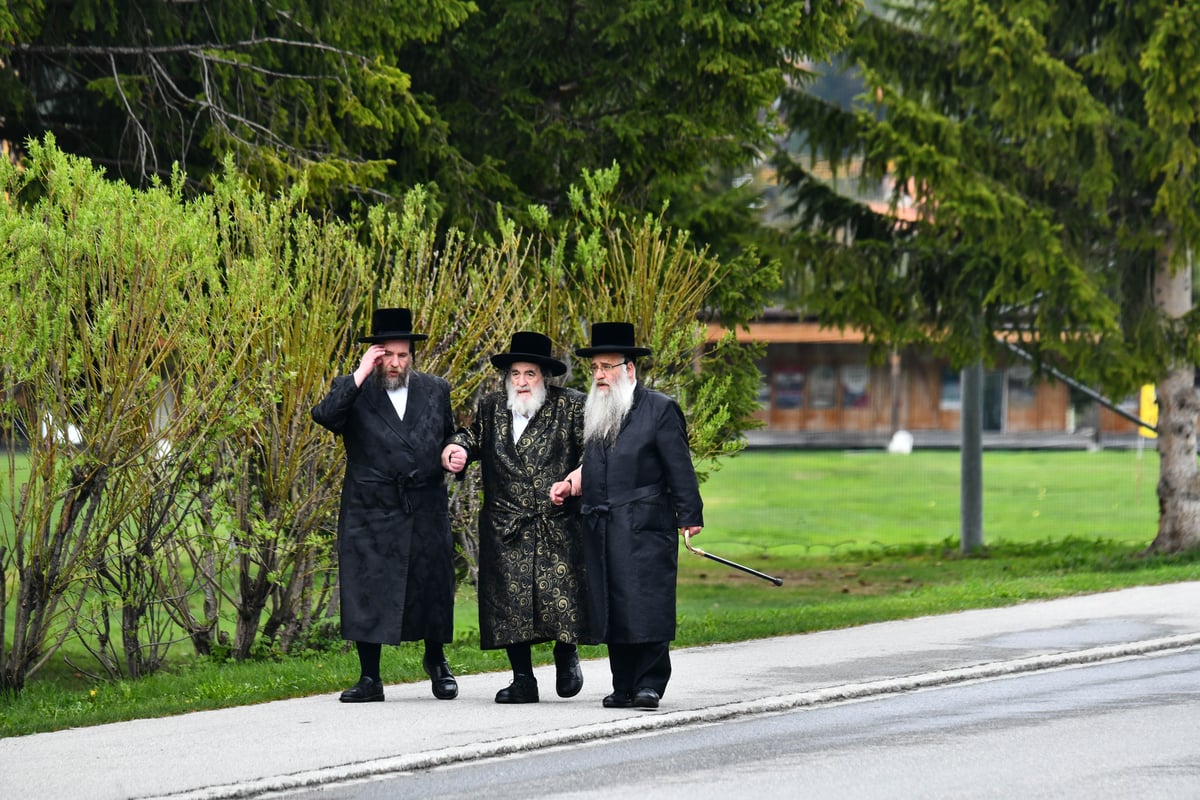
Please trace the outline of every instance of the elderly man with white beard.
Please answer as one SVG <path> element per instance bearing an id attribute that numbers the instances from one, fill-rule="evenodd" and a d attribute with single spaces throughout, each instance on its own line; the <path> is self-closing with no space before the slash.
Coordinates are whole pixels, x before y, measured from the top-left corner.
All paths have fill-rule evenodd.
<path id="1" fill-rule="evenodd" d="M 676 402 L 666 394 L 644 388 L 637 380 L 635 358 L 650 355 L 650 349 L 634 345 L 634 327 L 627 322 L 594 323 L 591 346 L 575 350 L 577 355 L 591 359 L 593 382 L 585 404 L 584 453 L 581 471 L 551 486 L 551 502 L 564 504 L 582 488 L 584 558 L 589 581 L 588 608 L 591 640 L 607 644 L 614 691 L 602 700 L 606 708 L 656 709 L 672 674 L 668 647 L 676 631 L 676 587 L 679 533 L 698 534 L 703 526 L 701 495 L 691 457 L 684 415 Z"/>
<path id="2" fill-rule="evenodd" d="M 504 374 L 504 389 L 481 398 L 471 424 L 455 433 L 442 451 L 443 467 L 458 474 L 472 461 L 480 462 L 484 504 L 479 516 L 479 616 L 481 648 L 506 650 L 513 673 L 513 681 L 495 695 L 497 704 L 538 703 L 539 691 L 532 667 L 532 645 L 554 641 L 557 695 L 567 698 L 577 695 L 584 684 L 576 646 L 587 634 L 581 603 L 585 584 L 579 535 L 578 499 L 554 505 L 549 500 L 549 486 L 577 470 L 582 461 L 584 394 L 575 390 L 548 384 L 546 378 L 564 375 L 567 365 L 552 357 L 552 342 L 541 333 L 520 331 L 512 335 L 509 351 L 491 356 L 491 363 Z M 579 495 L 568 488 L 565 496 Z"/>

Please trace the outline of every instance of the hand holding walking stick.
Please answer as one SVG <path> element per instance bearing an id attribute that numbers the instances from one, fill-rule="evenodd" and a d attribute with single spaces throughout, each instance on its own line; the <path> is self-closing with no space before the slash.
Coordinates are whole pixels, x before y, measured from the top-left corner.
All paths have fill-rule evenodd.
<path id="1" fill-rule="evenodd" d="M 714 555 L 695 547 L 691 543 L 691 535 L 687 530 L 683 530 L 683 535 L 685 547 L 693 554 L 707 558 L 722 564 L 745 572 L 768 581 L 777 586 L 781 586 L 783 582 L 781 578 L 774 577 L 737 563 Z"/>

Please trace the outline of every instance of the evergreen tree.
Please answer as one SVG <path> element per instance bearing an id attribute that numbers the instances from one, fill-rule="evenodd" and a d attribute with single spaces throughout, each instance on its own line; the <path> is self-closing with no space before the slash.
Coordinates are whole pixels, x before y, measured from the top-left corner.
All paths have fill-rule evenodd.
<path id="1" fill-rule="evenodd" d="M 387 165 L 379 154 L 398 139 L 419 140 L 431 116 L 410 92 L 410 77 L 397 68 L 391 54 L 414 42 L 426 42 L 462 22 L 474 7 L 468 0 L 349 0 L 340 3 L 219 0 L 173 3 L 150 0 L 82 0 L 70 3 L 17 2 L 0 6 L 0 138 L 18 146 L 52 132 L 62 149 L 88 159 L 134 185 L 169 176 L 176 162 L 195 185 L 202 185 L 230 153 L 240 168 L 271 190 L 294 181 L 302 171 L 315 201 L 349 193 L 374 198 L 385 185 Z"/>
<path id="2" fill-rule="evenodd" d="M 412 159 L 410 148 L 394 152 L 401 183 L 437 181 L 460 222 L 490 219 L 490 202 L 500 199 L 521 212 L 530 202 L 561 209 L 569 187 L 584 168 L 594 170 L 619 163 L 629 207 L 651 210 L 702 190 L 711 169 L 745 170 L 776 134 L 774 119 L 763 112 L 776 101 L 787 80 L 801 78 L 800 58 L 828 55 L 844 43 L 856 4 L 777 2 L 735 4 L 706 0 L 619 0 L 588 4 L 575 0 L 479 0 L 479 11 L 432 46 L 416 48 L 399 56 L 400 67 L 414 76 L 414 91 L 437 107 L 438 121 L 432 132 L 443 137 L 444 155 L 429 146 Z"/>
<path id="3" fill-rule="evenodd" d="M 1190 259 L 1197 242 L 1197 178 L 1200 174 L 1200 54 L 1194 44 L 1200 21 L 1200 2 L 987 2 L 942 0 L 893 6 L 887 14 L 863 14 L 849 56 L 868 87 L 854 111 L 843 111 L 796 90 L 784 102 L 793 131 L 843 172 L 852 167 L 869 187 L 885 187 L 891 205 L 885 214 L 830 190 L 811 170 L 811 160 L 783 154 L 778 165 L 801 213 L 796 252 L 806 265 L 804 305 L 829 323 L 859 325 L 877 345 L 931 344 L 959 366 L 994 357 L 1003 345 L 994 334 L 1014 335 L 1039 367 L 1054 366 L 1121 398 L 1144 382 L 1158 383 L 1161 469 L 1159 531 L 1152 548 L 1171 551 L 1200 548 L 1200 502 L 1197 498 L 1196 421 L 1200 409 L 1193 386 L 1198 324 L 1192 305 Z"/>
<path id="4" fill-rule="evenodd" d="M 845 42 L 857 3 L 767 2 L 731 4 L 714 0 L 617 0 L 594 4 L 575 0 L 435 0 L 267 3 L 224 0 L 172 3 L 143 0 L 85 0 L 69 4 L 15 3 L 0 10 L 0 140 L 18 145 L 52 131 L 62 149 L 89 159 L 134 184 L 168 174 L 175 161 L 194 182 L 203 182 L 228 153 L 270 193 L 305 171 L 309 196 L 344 212 L 348 199 L 396 199 L 417 183 L 430 186 L 449 224 L 461 228 L 494 227 L 496 202 L 525 222 L 530 203 L 563 212 L 569 187 L 585 171 L 620 165 L 625 208 L 655 212 L 670 199 L 670 220 L 709 241 L 745 232 L 753 223 L 746 191 L 725 194 L 724 187 L 768 147 L 778 125 L 768 110 L 789 79 L 801 79 L 800 58 L 826 57 Z"/>

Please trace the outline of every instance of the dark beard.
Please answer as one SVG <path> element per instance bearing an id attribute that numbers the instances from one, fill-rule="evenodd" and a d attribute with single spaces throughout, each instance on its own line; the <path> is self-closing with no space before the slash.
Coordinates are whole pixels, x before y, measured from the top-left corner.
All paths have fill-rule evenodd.
<path id="1" fill-rule="evenodd" d="M 398 389 L 406 387 L 409 375 L 411 371 L 411 367 L 402 370 L 398 376 L 393 379 L 389 379 L 383 366 L 377 365 L 373 373 L 374 378 L 378 387 L 386 391 L 394 391 Z"/>

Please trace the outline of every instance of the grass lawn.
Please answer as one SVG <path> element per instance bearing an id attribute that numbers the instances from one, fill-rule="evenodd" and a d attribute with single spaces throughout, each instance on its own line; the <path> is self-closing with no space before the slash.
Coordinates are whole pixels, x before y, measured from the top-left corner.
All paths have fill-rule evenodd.
<path id="1" fill-rule="evenodd" d="M 758 451 L 733 458 L 704 485 L 706 526 L 694 545 L 784 580 L 782 587 L 688 554 L 681 555 L 679 599 L 680 639 L 693 644 L 818 630 L 1146 584 L 1200 579 L 1200 559 L 1194 556 L 1145 558 L 1140 554 L 1154 538 L 1157 522 L 1158 455 L 1129 451 L 1075 452 L 989 452 L 984 454 L 983 553 L 965 557 L 959 550 L 960 518 L 959 453 L 950 451 L 919 451 L 907 456 L 871 451 Z"/>
<path id="2" fill-rule="evenodd" d="M 948 538 L 958 539 L 960 531 L 960 455 L 949 451 L 919 451 L 907 456 L 871 451 L 762 451 L 745 453 L 727 462 L 704 486 L 706 528 L 695 544 L 714 551 L 768 558 L 821 555 L 845 550 L 941 543 Z M 1034 542 L 1071 537 L 1149 544 L 1156 531 L 1158 455 L 1126 451 L 1078 452 L 985 452 L 983 460 L 984 544 Z"/>
<path id="3" fill-rule="evenodd" d="M 1156 530 L 1157 454 L 1132 451 L 1074 452 L 989 452 L 984 455 L 984 552 L 968 556 L 959 553 L 959 453 L 951 451 L 918 452 L 905 456 L 876 452 L 761 451 L 742 454 L 723 465 L 704 486 L 706 527 L 694 545 L 785 580 L 780 587 L 680 550 L 678 647 L 819 630 L 1147 584 L 1200 580 L 1200 556 L 1142 557 Z M 319 655 L 239 664 L 215 664 L 188 658 L 177 648 L 178 666 L 140 681 L 111 684 L 93 683 L 61 663 L 36 675 L 18 698 L 0 698 L 0 737 L 341 690 L 358 678 L 355 653 L 339 649 Z M 456 642 L 447 651 L 458 674 L 507 670 L 503 651 L 479 651 L 474 593 L 465 586 L 458 594 Z M 419 645 L 384 648 L 383 674 L 387 682 L 422 680 Z M 549 646 L 534 648 L 542 664 L 549 661 Z M 584 656 L 602 656 L 604 648 L 584 648 Z M 496 689 L 504 687 L 508 677 L 497 675 Z"/>

